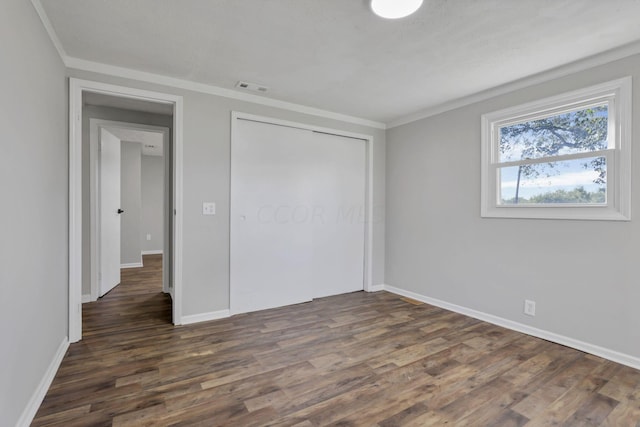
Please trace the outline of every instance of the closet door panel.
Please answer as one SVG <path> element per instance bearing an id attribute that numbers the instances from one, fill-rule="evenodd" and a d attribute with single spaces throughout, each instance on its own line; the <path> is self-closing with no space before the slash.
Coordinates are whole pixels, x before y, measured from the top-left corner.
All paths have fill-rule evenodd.
<path id="1" fill-rule="evenodd" d="M 314 165 L 310 172 L 316 184 L 314 192 L 314 208 L 312 218 L 313 233 L 312 284 L 314 298 L 363 290 L 364 266 L 365 212 L 365 198 L 366 146 L 363 140 L 327 134 L 317 133 L 314 136 Z"/>
<path id="2" fill-rule="evenodd" d="M 253 311 L 309 301 L 313 298 L 311 283 L 313 267 L 313 230 L 307 222 L 299 220 L 297 216 L 301 210 L 313 203 L 314 183 L 309 177 L 308 170 L 313 133 L 309 131 L 239 119 L 234 129 L 232 145 L 231 180 L 231 211 L 230 266 L 231 290 L 230 298 L 231 312 L 237 313 Z"/>
<path id="3" fill-rule="evenodd" d="M 240 119 L 234 125 L 231 155 L 231 248 L 230 273 L 231 285 L 230 302 L 232 314 L 253 311 L 309 301 L 314 298 L 362 290 L 364 273 L 365 187 L 366 168 L 365 163 L 366 141 L 314 132 L 297 128 Z"/>

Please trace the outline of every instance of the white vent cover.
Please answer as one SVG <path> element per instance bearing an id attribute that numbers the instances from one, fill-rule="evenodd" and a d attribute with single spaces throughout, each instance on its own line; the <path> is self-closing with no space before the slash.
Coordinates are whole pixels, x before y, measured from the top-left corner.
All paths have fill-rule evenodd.
<path id="1" fill-rule="evenodd" d="M 247 82 L 243 81 L 238 81 L 235 86 L 237 88 L 254 91 L 261 92 L 266 92 L 268 91 L 268 87 L 254 83 Z"/>

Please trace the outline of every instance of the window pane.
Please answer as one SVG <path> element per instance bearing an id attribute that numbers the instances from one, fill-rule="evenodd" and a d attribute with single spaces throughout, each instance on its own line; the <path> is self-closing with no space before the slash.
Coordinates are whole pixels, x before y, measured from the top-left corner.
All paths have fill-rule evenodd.
<path id="1" fill-rule="evenodd" d="M 500 128 L 500 162 L 514 161 L 559 155 L 587 152 L 607 149 L 608 111 L 608 106 L 604 104 L 530 121 L 514 124 Z"/>
<path id="2" fill-rule="evenodd" d="M 529 204 L 606 204 L 606 157 L 593 157 L 572 160 L 507 167 L 498 169 L 500 185 L 500 205 Z"/>

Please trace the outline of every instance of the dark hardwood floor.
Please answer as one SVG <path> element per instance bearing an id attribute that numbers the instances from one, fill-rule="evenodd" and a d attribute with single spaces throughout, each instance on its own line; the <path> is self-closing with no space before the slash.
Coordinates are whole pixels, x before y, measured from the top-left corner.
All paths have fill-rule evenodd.
<path id="1" fill-rule="evenodd" d="M 145 257 L 145 268 L 123 271 L 122 284 L 96 303 L 84 305 L 84 340 L 71 346 L 32 425 L 37 426 L 113 426 L 136 425 L 163 426 L 293 426 L 302 427 L 326 425 L 353 426 L 592 426 L 640 426 L 640 371 L 552 343 L 383 292 L 369 294 L 361 292 L 319 299 L 314 302 L 237 316 L 189 326 L 173 327 L 170 323 L 170 299 L 161 293 L 161 257 Z"/>

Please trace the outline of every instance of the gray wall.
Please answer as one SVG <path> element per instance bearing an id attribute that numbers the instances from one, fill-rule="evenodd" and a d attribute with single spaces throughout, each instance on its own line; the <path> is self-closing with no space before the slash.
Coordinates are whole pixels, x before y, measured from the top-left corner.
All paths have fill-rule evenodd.
<path id="1" fill-rule="evenodd" d="M 349 131 L 373 135 L 375 139 L 374 156 L 374 204 L 377 212 L 373 238 L 374 266 L 373 283 L 378 284 L 384 283 L 384 221 L 383 217 L 385 198 L 385 131 L 381 130 L 303 114 L 216 96 L 76 70 L 69 70 L 68 74 L 74 77 L 184 96 L 184 190 L 183 315 L 191 315 L 222 310 L 229 308 L 229 199 L 230 177 L 230 132 L 231 114 L 233 110 Z M 217 203 L 217 216 L 202 216 L 202 201 L 213 201 Z"/>
<path id="2" fill-rule="evenodd" d="M 0 125 L 2 129 L 0 164 L 0 194 L 3 204 L 0 214 L 2 233 L 0 241 L 0 334 L 2 341 L 0 355 L 0 426 L 12 426 L 16 424 L 67 334 L 68 276 L 68 189 L 67 90 L 64 67 L 31 3 L 23 0 L 3 0 L 0 15 L 0 94 Z"/>
<path id="3" fill-rule="evenodd" d="M 90 295 L 91 291 L 91 283 L 92 265 L 91 261 L 90 214 L 90 161 L 91 161 L 89 148 L 90 142 L 89 122 L 91 118 L 106 120 L 152 125 L 173 128 L 172 117 L 164 115 L 147 113 L 116 108 L 92 106 L 93 105 L 83 105 L 83 123 L 82 132 L 83 136 L 82 161 L 82 196 L 83 200 L 82 213 L 82 295 Z"/>
<path id="4" fill-rule="evenodd" d="M 158 252 L 163 250 L 163 237 L 164 233 L 163 224 L 163 200 L 164 158 L 160 156 L 152 156 L 142 155 L 142 209 L 141 232 L 142 250 Z M 146 239 L 147 234 L 151 234 L 151 240 Z"/>
<path id="5" fill-rule="evenodd" d="M 141 198 L 141 144 L 121 141 L 121 207 L 124 211 L 121 215 L 121 264 L 140 264 L 142 261 L 141 253 L 142 249 L 140 236 L 141 232 L 142 207 Z"/>
<path id="6" fill-rule="evenodd" d="M 637 146 L 640 129 L 640 55 L 521 90 L 389 130 L 387 136 L 387 215 L 386 282 L 393 286 L 631 355 L 640 358 L 640 322 L 638 274 L 640 247 L 640 198 L 639 189 L 640 151 Z M 633 103 L 634 152 L 633 157 L 634 220 L 630 222 L 556 220 L 482 219 L 480 213 L 480 116 L 484 113 L 626 76 L 634 76 Z M 522 312 L 524 298 L 537 301 L 537 317 L 526 317 Z"/>

